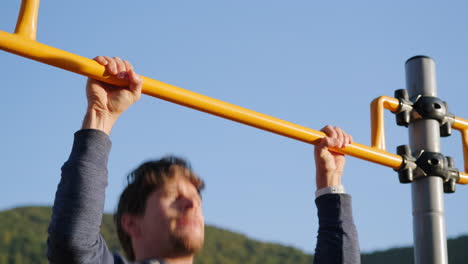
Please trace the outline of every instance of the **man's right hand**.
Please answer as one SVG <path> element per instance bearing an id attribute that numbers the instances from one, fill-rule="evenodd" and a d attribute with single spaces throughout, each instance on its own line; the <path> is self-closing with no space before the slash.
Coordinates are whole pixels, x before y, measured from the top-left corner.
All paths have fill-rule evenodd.
<path id="1" fill-rule="evenodd" d="M 315 147 L 316 179 L 317 190 L 327 187 L 341 185 L 341 179 L 345 163 L 345 155 L 329 150 L 329 148 L 343 148 L 354 142 L 351 136 L 338 127 L 333 127 L 328 125 L 320 130 L 326 134 Z"/>
<path id="2" fill-rule="evenodd" d="M 106 68 L 107 73 L 120 79 L 127 80 L 130 82 L 129 87 L 121 87 L 109 84 L 93 79 L 88 79 L 86 87 L 86 92 L 88 103 L 86 115 L 84 119 L 82 128 L 99 129 L 109 134 L 115 122 L 124 111 L 141 97 L 142 78 L 134 72 L 133 67 L 128 61 L 124 61 L 117 57 L 112 58 L 105 56 L 99 56 L 93 59 Z"/>

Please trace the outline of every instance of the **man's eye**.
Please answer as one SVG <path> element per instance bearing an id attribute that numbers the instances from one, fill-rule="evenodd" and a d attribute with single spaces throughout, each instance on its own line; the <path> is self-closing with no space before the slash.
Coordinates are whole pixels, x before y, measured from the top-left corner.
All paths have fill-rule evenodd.
<path id="1" fill-rule="evenodd" d="M 178 194 L 175 192 L 166 192 L 164 195 L 165 197 L 170 198 L 177 198 Z"/>

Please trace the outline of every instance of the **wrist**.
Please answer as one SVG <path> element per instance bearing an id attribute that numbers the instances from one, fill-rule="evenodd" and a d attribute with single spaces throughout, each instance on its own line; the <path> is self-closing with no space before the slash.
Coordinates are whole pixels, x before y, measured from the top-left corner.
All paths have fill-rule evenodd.
<path id="1" fill-rule="evenodd" d="M 317 174 L 316 176 L 316 180 L 317 190 L 328 187 L 342 185 L 341 178 L 341 173 L 332 173 L 334 174 L 329 174 L 323 175 Z"/>
<path id="2" fill-rule="evenodd" d="M 88 109 L 83 120 L 82 127 L 82 129 L 95 129 L 100 130 L 104 132 L 108 135 L 110 135 L 112 128 L 116 121 L 118 117 L 118 116 L 103 111 L 99 111 L 94 109 Z"/>

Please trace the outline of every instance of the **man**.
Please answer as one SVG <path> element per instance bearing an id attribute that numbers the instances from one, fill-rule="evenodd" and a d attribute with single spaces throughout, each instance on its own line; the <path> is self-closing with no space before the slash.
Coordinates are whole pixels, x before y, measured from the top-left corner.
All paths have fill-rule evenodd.
<path id="1" fill-rule="evenodd" d="M 130 82 L 128 87 L 117 87 L 89 78 L 86 88 L 88 106 L 81 130 L 75 133 L 74 144 L 69 158 L 62 168 L 62 175 L 56 195 L 51 222 L 49 227 L 48 248 L 48 257 L 51 263 L 94 263 L 98 264 L 125 263 L 141 263 L 192 264 L 196 253 L 202 248 L 204 237 L 204 222 L 201 206 L 200 194 L 204 184 L 191 170 L 184 160 L 172 157 L 144 163 L 129 175 L 129 184 L 121 195 L 115 219 L 119 238 L 128 260 L 119 255 L 111 253 L 99 232 L 103 211 L 107 178 L 107 162 L 111 144 L 109 135 L 114 124 L 122 113 L 141 96 L 142 79 L 135 73 L 131 64 L 116 57 L 112 58 L 100 56 L 94 60 L 105 66 L 109 74 Z M 359 249 L 356 230 L 352 219 L 350 195 L 344 194 L 341 178 L 345 160 L 343 155 L 328 151 L 329 147 L 342 148 L 353 142 L 352 138 L 339 128 L 327 126 L 323 130 L 327 135 L 315 148 L 317 196 L 316 202 L 319 216 L 319 232 L 314 263 L 359 263 Z"/>

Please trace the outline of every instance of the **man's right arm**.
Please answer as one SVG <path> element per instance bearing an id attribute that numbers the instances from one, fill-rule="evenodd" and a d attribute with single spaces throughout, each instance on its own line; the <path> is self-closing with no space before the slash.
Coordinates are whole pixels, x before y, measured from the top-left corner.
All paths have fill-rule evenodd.
<path id="1" fill-rule="evenodd" d="M 112 58 L 99 56 L 94 59 L 106 68 L 107 73 L 130 82 L 128 87 L 119 87 L 88 78 L 86 89 L 88 106 L 81 130 L 75 133 L 74 144 L 69 158 L 62 168 L 62 175 L 56 195 L 51 222 L 49 226 L 48 251 L 48 257 L 51 263 L 114 263 L 113 258 L 99 232 L 103 212 L 105 196 L 105 188 L 107 184 L 107 162 L 111 144 L 109 137 L 110 132 L 118 117 L 132 104 L 141 97 L 142 79 L 134 72 L 131 64 L 118 58 Z"/>
<path id="2" fill-rule="evenodd" d="M 111 143 L 108 137 L 103 131 L 86 129 L 76 132 L 72 151 L 68 160 L 62 167 L 62 176 L 56 194 L 51 221 L 49 227 L 48 248 L 48 258 L 51 263 L 114 263 L 112 256 L 100 234 L 100 227 L 104 207 L 105 191 L 107 184 L 107 164 Z"/>

